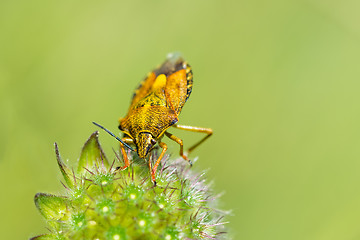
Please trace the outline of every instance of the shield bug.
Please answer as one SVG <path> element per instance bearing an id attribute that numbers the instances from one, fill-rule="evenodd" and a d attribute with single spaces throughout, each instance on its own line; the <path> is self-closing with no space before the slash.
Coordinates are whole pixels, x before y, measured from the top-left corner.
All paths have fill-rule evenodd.
<path id="1" fill-rule="evenodd" d="M 162 140 L 164 135 L 180 145 L 180 156 L 191 164 L 191 160 L 186 156 L 213 134 L 212 129 L 182 125 L 178 125 L 179 115 L 185 103 L 188 99 L 192 91 L 193 81 L 193 76 L 191 66 L 177 54 L 169 54 L 167 59 L 161 66 L 150 72 L 147 76 L 140 84 L 133 95 L 132 100 L 127 115 L 123 118 L 119 118 L 119 129 L 124 133 L 124 137 L 120 139 L 103 127 L 95 123 L 93 123 L 105 130 L 120 141 L 120 146 L 124 159 L 125 165 L 120 169 L 126 169 L 130 164 L 125 150 L 125 146 L 133 150 L 129 145 L 135 145 L 137 154 L 141 158 L 145 159 L 157 143 L 162 149 L 160 155 L 152 167 L 149 159 L 148 161 L 152 179 L 156 186 L 156 170 L 167 149 L 167 145 Z M 206 133 L 207 135 L 188 149 L 186 154 L 184 153 L 182 140 L 168 131 L 170 127 L 196 132 Z"/>

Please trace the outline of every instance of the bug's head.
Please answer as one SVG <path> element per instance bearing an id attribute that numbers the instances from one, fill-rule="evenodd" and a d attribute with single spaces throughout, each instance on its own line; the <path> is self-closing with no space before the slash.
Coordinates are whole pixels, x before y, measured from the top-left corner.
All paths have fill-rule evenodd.
<path id="1" fill-rule="evenodd" d="M 138 156 L 141 158 L 145 158 L 150 151 L 156 143 L 157 142 L 151 134 L 147 132 L 142 132 L 140 133 L 139 133 L 135 140 Z"/>

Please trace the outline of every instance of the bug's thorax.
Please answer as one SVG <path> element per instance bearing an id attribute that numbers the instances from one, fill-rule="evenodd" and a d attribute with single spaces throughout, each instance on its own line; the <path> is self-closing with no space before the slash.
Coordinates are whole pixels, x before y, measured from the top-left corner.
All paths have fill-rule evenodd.
<path id="1" fill-rule="evenodd" d="M 178 120 L 178 116 L 173 110 L 161 105 L 150 105 L 146 104 L 136 108 L 130 109 L 126 117 L 121 120 L 119 128 L 133 139 L 136 141 L 136 138 L 140 133 L 145 132 L 150 133 L 156 141 L 171 125 L 175 124 Z M 145 97 L 143 101 L 147 101 Z"/>

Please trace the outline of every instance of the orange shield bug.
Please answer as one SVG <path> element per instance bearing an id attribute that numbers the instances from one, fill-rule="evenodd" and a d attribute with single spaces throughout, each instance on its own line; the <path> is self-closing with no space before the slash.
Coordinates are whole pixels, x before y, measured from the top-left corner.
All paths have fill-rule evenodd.
<path id="1" fill-rule="evenodd" d="M 188 99 L 192 91 L 193 81 L 193 76 L 191 66 L 177 54 L 169 54 L 167 59 L 162 65 L 151 72 L 148 75 L 135 91 L 127 115 L 123 118 L 119 118 L 119 129 L 124 133 L 124 137 L 121 139 L 117 137 L 109 131 L 100 125 L 93 123 L 103 129 L 120 141 L 120 148 L 123 155 L 125 165 L 120 169 L 126 169 L 130 164 L 124 147 L 132 148 L 128 145 L 135 145 L 137 154 L 141 158 L 145 159 L 157 142 L 162 149 L 161 153 L 153 167 L 148 159 L 152 180 L 156 186 L 156 170 L 167 149 L 167 145 L 162 140 L 164 135 L 180 145 L 180 156 L 191 164 L 191 162 L 183 150 L 183 141 L 168 131 L 170 127 L 196 132 L 206 133 L 207 135 L 187 150 L 188 155 L 192 151 L 199 145 L 212 135 L 212 129 L 182 125 L 178 125 L 179 115 L 185 103 Z"/>

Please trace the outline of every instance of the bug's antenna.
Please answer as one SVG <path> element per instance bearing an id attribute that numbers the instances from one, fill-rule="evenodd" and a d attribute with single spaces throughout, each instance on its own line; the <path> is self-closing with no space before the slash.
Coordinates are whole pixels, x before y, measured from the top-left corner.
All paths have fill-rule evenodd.
<path id="1" fill-rule="evenodd" d="M 95 122 L 92 122 L 93 124 L 99 127 L 108 133 L 115 138 L 125 146 L 131 150 L 132 151 L 134 151 L 129 145 L 125 143 L 118 137 L 110 131 L 104 127 L 100 125 Z"/>

